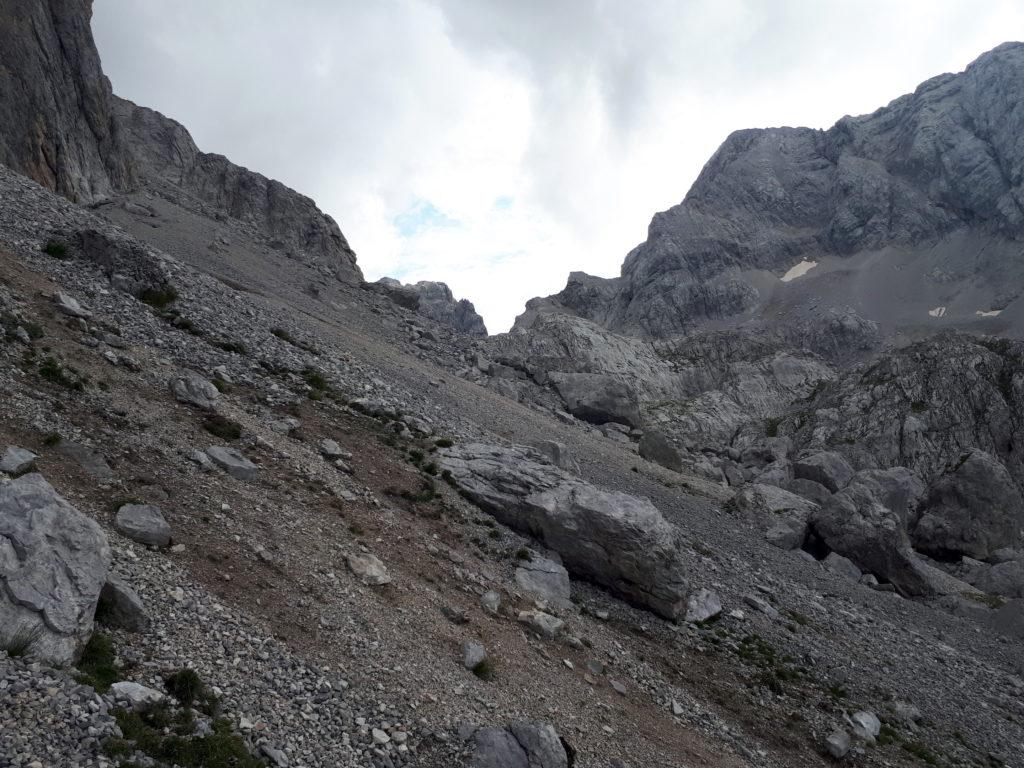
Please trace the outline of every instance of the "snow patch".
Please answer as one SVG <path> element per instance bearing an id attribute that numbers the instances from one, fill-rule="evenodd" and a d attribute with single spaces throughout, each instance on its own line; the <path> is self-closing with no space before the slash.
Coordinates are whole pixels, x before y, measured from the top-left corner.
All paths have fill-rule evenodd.
<path id="1" fill-rule="evenodd" d="M 792 267 L 782 276 L 781 281 L 784 282 L 789 282 L 804 275 L 813 268 L 817 266 L 817 262 L 803 260 Z"/>
<path id="2" fill-rule="evenodd" d="M 933 317 L 939 318 L 943 317 L 946 313 L 946 306 L 940 306 L 935 308 L 928 311 L 928 314 Z"/>
<path id="3" fill-rule="evenodd" d="M 983 317 L 995 317 L 1001 314 L 1002 310 L 993 310 L 987 311 L 977 310 L 976 315 Z"/>

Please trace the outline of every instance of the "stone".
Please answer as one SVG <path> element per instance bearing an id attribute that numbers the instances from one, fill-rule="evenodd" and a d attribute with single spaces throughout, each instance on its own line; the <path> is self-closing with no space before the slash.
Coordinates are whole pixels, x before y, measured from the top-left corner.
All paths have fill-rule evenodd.
<path id="1" fill-rule="evenodd" d="M 155 547 L 165 547 L 169 545 L 171 540 L 171 529 L 159 508 L 151 505 L 129 504 L 121 506 L 115 516 L 115 527 L 118 532 L 136 542 Z"/>
<path id="2" fill-rule="evenodd" d="M 854 582 L 859 582 L 862 576 L 861 570 L 849 559 L 840 555 L 836 552 L 832 552 L 827 555 L 823 562 L 828 569 L 848 580 Z"/>
<path id="3" fill-rule="evenodd" d="M 349 568 L 360 580 L 365 586 L 380 586 L 392 583 L 392 578 L 384 565 L 375 555 L 368 553 L 349 554 L 346 559 Z"/>
<path id="4" fill-rule="evenodd" d="M 259 467 L 234 448 L 217 446 L 210 446 L 204 453 L 218 466 L 234 478 L 244 481 L 252 481 L 257 479 L 259 475 Z"/>
<path id="5" fill-rule="evenodd" d="M 554 639 L 560 634 L 564 627 L 564 621 L 544 612 L 535 610 L 533 611 L 523 611 L 518 614 L 518 621 L 532 630 L 545 639 Z"/>
<path id="6" fill-rule="evenodd" d="M 195 374 L 189 373 L 172 378 L 169 382 L 170 391 L 179 402 L 192 405 L 204 411 L 215 411 L 220 392 L 211 382 Z"/>
<path id="7" fill-rule="evenodd" d="M 388 744 L 391 740 L 391 738 L 387 732 L 378 728 L 373 728 L 371 732 L 374 744 L 381 745 Z"/>
<path id="8" fill-rule="evenodd" d="M 141 598 L 121 577 L 109 572 L 100 594 L 96 614 L 96 619 L 105 625 L 133 632 L 144 632 L 149 628 L 150 620 Z"/>
<path id="9" fill-rule="evenodd" d="M 106 581 L 111 552 L 105 535 L 98 525 L 67 502 L 38 474 L 28 474 L 0 487 L 0 629 L 7 641 L 20 637 L 30 639 L 29 655 L 41 661 L 58 666 L 68 665 L 76 659 L 92 631 L 93 619 L 102 587 Z"/>
<path id="10" fill-rule="evenodd" d="M 8 446 L 0 459 L 0 472 L 10 475 L 19 475 L 24 473 L 31 469 L 38 456 L 29 450 L 16 446 Z"/>
<path id="11" fill-rule="evenodd" d="M 682 461 L 678 451 L 660 431 L 646 428 L 639 442 L 638 448 L 640 456 L 673 471 L 682 472 Z"/>
<path id="12" fill-rule="evenodd" d="M 963 555 L 983 560 L 999 549 L 1017 545 L 1024 525 L 1024 499 L 1003 464 L 987 452 L 976 449 L 968 452 L 949 470 L 933 482 L 921 507 L 921 514 L 910 534 L 915 548 L 940 559 Z"/>
<path id="13" fill-rule="evenodd" d="M 641 427 L 641 420 L 637 395 L 631 386 L 609 375 L 584 373 L 551 373 L 550 378 L 559 394 L 565 402 L 568 411 L 575 417 L 594 424 L 619 423 L 631 427 Z"/>
<path id="14" fill-rule="evenodd" d="M 750 483 L 741 488 L 733 498 L 733 503 L 738 510 L 754 516 L 765 529 L 765 537 L 773 545 L 786 550 L 797 549 L 803 545 L 807 536 L 809 518 L 819 508 L 816 504 L 802 497 L 776 486 L 759 483 Z"/>
<path id="15" fill-rule="evenodd" d="M 579 468 L 577 462 L 572 458 L 569 448 L 563 443 L 551 440 L 543 440 L 536 443 L 535 446 L 539 452 L 558 468 L 571 472 L 578 472 Z"/>
<path id="16" fill-rule="evenodd" d="M 321 454 L 330 459 L 346 458 L 350 456 L 348 452 L 343 450 L 338 443 L 330 439 L 324 439 L 320 441 L 318 448 Z"/>
<path id="17" fill-rule="evenodd" d="M 849 734 L 843 730 L 835 730 L 826 739 L 825 744 L 825 748 L 828 754 L 835 759 L 841 759 L 847 755 L 851 748 L 851 740 Z"/>
<path id="18" fill-rule="evenodd" d="M 562 565 L 540 555 L 532 554 L 531 558 L 521 562 L 514 574 L 516 584 L 522 589 L 549 604 L 563 608 L 570 605 L 571 586 L 568 573 Z"/>
<path id="19" fill-rule="evenodd" d="M 547 463 L 536 460 L 528 449 L 466 443 L 444 451 L 440 457 L 440 468 L 450 472 L 453 481 L 467 497 L 510 527 L 539 539 L 549 549 L 559 555 L 569 573 L 605 586 L 614 592 L 667 618 L 676 619 L 683 613 L 688 589 L 682 574 L 678 534 L 648 499 L 599 489 Z"/>
<path id="20" fill-rule="evenodd" d="M 720 599 L 717 594 L 706 588 L 701 588 L 688 597 L 684 620 L 693 623 L 699 623 L 707 621 L 720 615 L 723 609 Z"/>
<path id="21" fill-rule="evenodd" d="M 863 741 L 873 744 L 876 738 L 880 733 L 881 729 L 881 723 L 878 717 L 873 713 L 864 710 L 860 710 L 851 715 L 850 720 L 853 725 L 854 736 Z"/>
<path id="22" fill-rule="evenodd" d="M 489 727 L 476 729 L 472 737 L 472 756 L 469 763 L 470 768 L 568 768 L 570 764 L 565 746 L 555 730 L 550 725 L 542 724 L 518 723 L 505 728 Z"/>
<path id="23" fill-rule="evenodd" d="M 487 654 L 483 644 L 476 642 L 467 642 L 462 644 L 462 662 L 465 668 L 471 671 L 474 670 L 487 660 Z"/>
<path id="24" fill-rule="evenodd" d="M 492 615 L 497 615 L 500 609 L 501 603 L 501 594 L 493 590 L 488 590 L 481 595 L 480 602 L 482 608 L 488 613 Z"/>
<path id="25" fill-rule="evenodd" d="M 474 305 L 466 299 L 456 300 L 447 284 L 433 281 L 421 281 L 413 285 L 404 285 L 392 278 L 385 277 L 368 286 L 386 295 L 398 304 L 414 311 L 421 315 L 470 337 L 483 338 L 487 336 L 487 330 L 482 317 L 476 313 Z"/>
<path id="26" fill-rule="evenodd" d="M 102 482 L 109 482 L 115 479 L 114 472 L 105 459 L 101 454 L 85 445 L 73 441 L 62 439 L 55 447 L 55 451 L 75 462 L 93 478 Z"/>
<path id="27" fill-rule="evenodd" d="M 163 701 L 165 697 L 163 693 L 143 685 L 130 681 L 121 681 L 113 683 L 110 687 L 110 692 L 117 701 L 126 702 L 137 710 L 141 710 Z"/>
<path id="28" fill-rule="evenodd" d="M 834 493 L 846 486 L 854 474 L 854 470 L 843 456 L 835 452 L 826 451 L 809 455 L 798 459 L 793 462 L 793 473 L 795 478 L 808 480 L 819 483 L 829 491 Z"/>
<path id="29" fill-rule="evenodd" d="M 58 311 L 73 318 L 88 319 L 92 317 L 92 313 L 81 306 L 79 302 L 71 296 L 59 290 L 54 297 L 54 303 Z"/>

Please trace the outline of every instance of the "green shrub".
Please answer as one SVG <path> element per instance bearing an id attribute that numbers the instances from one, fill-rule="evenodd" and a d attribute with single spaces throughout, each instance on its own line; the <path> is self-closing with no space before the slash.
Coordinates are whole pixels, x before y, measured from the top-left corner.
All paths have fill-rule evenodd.
<path id="1" fill-rule="evenodd" d="M 329 382 L 323 374 L 312 368 L 306 368 L 303 373 L 303 378 L 307 385 L 316 392 L 323 393 L 329 389 Z"/>
<path id="2" fill-rule="evenodd" d="M 138 297 L 140 301 L 156 309 L 165 309 L 176 301 L 180 297 L 173 286 L 167 285 L 160 288 L 147 288 Z"/>
<path id="3" fill-rule="evenodd" d="M 46 242 L 42 248 L 42 252 L 52 257 L 59 259 L 66 259 L 68 256 L 68 248 L 65 242 L 55 239 L 51 239 Z"/>
<path id="4" fill-rule="evenodd" d="M 39 364 L 38 373 L 44 379 L 70 390 L 81 391 L 84 387 L 82 380 L 74 375 L 69 375 L 68 373 L 54 357 L 48 356 Z"/>
<path id="5" fill-rule="evenodd" d="M 439 448 L 446 448 L 454 446 L 454 441 L 449 438 L 440 438 L 435 441 L 435 445 Z"/>
<path id="6" fill-rule="evenodd" d="M 490 659 L 484 659 L 472 668 L 472 673 L 478 678 L 485 681 L 493 681 L 496 677 L 496 671 L 494 665 Z"/>
<path id="7" fill-rule="evenodd" d="M 219 348 L 227 352 L 245 355 L 248 353 L 248 349 L 243 343 L 231 340 L 217 340 L 212 343 Z"/>
<path id="8" fill-rule="evenodd" d="M 203 428 L 211 434 L 223 440 L 230 441 L 237 440 L 241 436 L 242 428 L 240 424 L 232 420 L 215 413 L 205 418 L 203 422 Z"/>
<path id="9" fill-rule="evenodd" d="M 165 687 L 169 694 L 186 707 L 194 707 L 207 714 L 213 716 L 216 712 L 218 702 L 216 697 L 203 682 L 197 673 L 190 669 L 183 669 L 173 673 L 165 678 Z"/>
<path id="10" fill-rule="evenodd" d="M 94 632 L 88 642 L 77 665 L 79 674 L 74 677 L 81 684 L 90 685 L 99 692 L 103 693 L 109 690 L 111 684 L 121 679 L 121 669 L 116 663 L 113 643 L 109 636 L 99 632 Z"/>

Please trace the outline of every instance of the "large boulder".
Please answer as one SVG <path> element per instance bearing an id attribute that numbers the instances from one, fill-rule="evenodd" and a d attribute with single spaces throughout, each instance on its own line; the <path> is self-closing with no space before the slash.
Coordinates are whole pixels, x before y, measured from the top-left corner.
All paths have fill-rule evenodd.
<path id="1" fill-rule="evenodd" d="M 779 548 L 788 550 L 800 548 L 806 539 L 809 517 L 818 510 L 818 505 L 802 497 L 772 485 L 753 483 L 745 486 L 733 496 L 733 504 L 737 510 L 747 513 L 765 528 L 765 536 L 768 541 Z"/>
<path id="2" fill-rule="evenodd" d="M 571 585 L 567 571 L 562 565 L 548 558 L 534 555 L 517 566 L 515 573 L 515 580 L 517 585 L 526 592 L 550 604 L 563 608 L 570 605 Z"/>
<path id="3" fill-rule="evenodd" d="M 139 543 L 155 547 L 165 547 L 169 545 L 171 540 L 171 529 L 159 508 L 151 505 L 133 504 L 127 504 L 120 507 L 115 517 L 115 527 L 118 532 L 130 539 Z"/>
<path id="4" fill-rule="evenodd" d="M 220 393 L 216 386 L 202 377 L 191 373 L 173 377 L 169 382 L 170 391 L 179 402 L 191 405 L 205 411 L 215 411 Z"/>
<path id="5" fill-rule="evenodd" d="M 793 473 L 795 478 L 809 480 L 819 483 L 833 493 L 846 486 L 854 474 L 854 470 L 842 455 L 835 452 L 827 451 L 812 454 L 798 459 L 793 462 Z"/>
<path id="6" fill-rule="evenodd" d="M 443 452 L 440 467 L 448 472 L 463 494 L 510 527 L 538 538 L 550 549 L 559 554 L 570 573 L 602 585 L 616 593 L 673 620 L 683 613 L 688 590 L 681 574 L 676 531 L 647 499 L 621 493 L 604 491 L 549 464 L 530 449 L 468 443 Z"/>
<path id="7" fill-rule="evenodd" d="M 631 386 L 609 375 L 584 373 L 552 373 L 550 377 L 553 384 L 564 401 L 569 412 L 578 418 L 596 424 L 611 422 L 623 424 L 632 427 L 639 427 L 641 423 L 637 394 Z"/>
<path id="8" fill-rule="evenodd" d="M 28 643 L 30 656 L 58 666 L 74 662 L 90 635 L 101 590 L 106 582 L 111 553 L 106 536 L 98 525 L 64 500 L 40 474 L 32 473 L 0 487 L 0 641 Z"/>
<path id="9" fill-rule="evenodd" d="M 678 472 L 682 471 L 682 461 L 678 451 L 660 431 L 648 429 L 644 431 L 638 446 L 640 456 L 669 469 Z"/>
<path id="10" fill-rule="evenodd" d="M 477 729 L 473 735 L 473 755 L 469 764 L 471 768 L 568 768 L 570 761 L 565 745 L 553 727 L 545 724 L 516 724 L 507 728 L 489 727 Z"/>
<path id="11" fill-rule="evenodd" d="M 812 532 L 828 549 L 850 559 L 860 568 L 893 585 L 902 593 L 909 596 L 930 596 L 960 592 L 969 587 L 925 563 L 913 550 L 906 529 L 906 522 L 923 487 L 920 480 L 903 467 L 887 470 L 867 470 L 856 474 L 846 487 L 834 495 L 810 517 Z"/>
<path id="12" fill-rule="evenodd" d="M 913 543 L 920 551 L 942 558 L 965 555 L 977 559 L 986 559 L 997 550 L 1014 545 L 1019 541 L 1024 522 L 1024 500 L 1002 463 L 986 452 L 976 449 L 966 454 L 959 463 L 932 483 L 920 517 L 912 532 Z"/>

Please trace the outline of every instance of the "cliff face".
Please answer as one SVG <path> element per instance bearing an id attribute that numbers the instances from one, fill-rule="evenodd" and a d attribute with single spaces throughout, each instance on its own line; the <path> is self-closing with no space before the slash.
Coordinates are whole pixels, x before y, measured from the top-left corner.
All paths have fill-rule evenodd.
<path id="1" fill-rule="evenodd" d="M 574 272 L 561 294 L 533 301 L 519 326 L 524 327 L 539 310 L 569 311 L 621 331 L 652 337 L 667 337 L 693 328 L 695 324 L 755 312 L 768 300 L 783 273 L 803 260 L 842 259 L 887 248 L 917 253 L 964 234 L 1016 250 L 1024 225 L 1024 44 L 1010 42 L 980 57 L 963 74 L 938 76 L 871 115 L 844 118 L 828 131 L 799 128 L 744 130 L 732 134 L 712 157 L 682 203 L 652 218 L 647 240 L 626 257 L 620 278 L 608 281 Z M 991 268 L 975 276 L 988 283 L 991 303 L 1013 298 L 999 293 L 1003 278 Z"/>
<path id="2" fill-rule="evenodd" d="M 91 0 L 46 0 L 42 2 L 0 0 L 0 162 L 67 198 L 85 205 L 144 188 L 188 209 L 213 217 L 229 216 L 253 227 L 272 247 L 290 257 L 321 266 L 344 282 L 357 283 L 363 279 L 353 252 L 337 224 L 306 197 L 281 184 L 230 162 L 226 157 L 200 152 L 185 127 L 157 113 L 113 96 L 108 79 L 103 74 L 90 26 L 92 7 Z"/>
<path id="3" fill-rule="evenodd" d="M 75 202 L 89 203 L 130 187 L 133 177 L 130 162 L 119 128 L 111 110 L 111 86 L 103 75 L 90 28 L 92 5 L 91 0 L 47 0 L 43 2 L 0 0 L 0 162 Z"/>
<path id="4" fill-rule="evenodd" d="M 377 292 L 383 293 L 396 303 L 468 336 L 483 338 L 488 335 L 484 320 L 476 311 L 473 303 L 465 299 L 456 300 L 447 283 L 432 281 L 420 281 L 414 284 L 404 284 L 392 278 L 386 277 L 366 286 Z"/>

